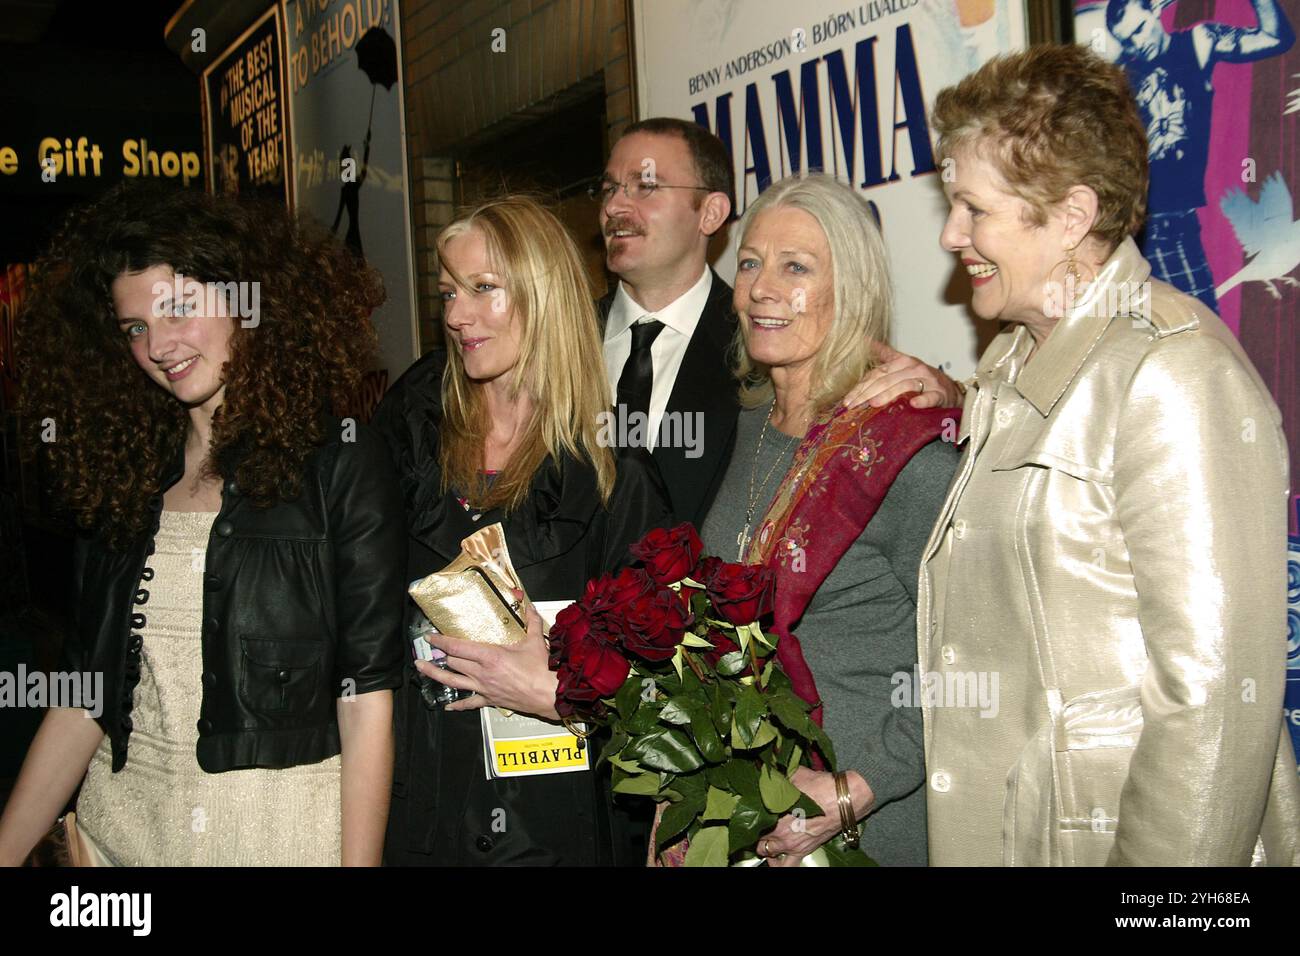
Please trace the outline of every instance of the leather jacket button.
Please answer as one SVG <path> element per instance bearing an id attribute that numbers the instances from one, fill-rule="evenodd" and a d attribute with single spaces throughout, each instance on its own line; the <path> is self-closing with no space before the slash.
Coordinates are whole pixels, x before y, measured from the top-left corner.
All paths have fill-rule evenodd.
<path id="1" fill-rule="evenodd" d="M 217 676 L 215 672 L 211 671 L 205 671 L 202 676 L 203 683 L 206 687 L 211 688 L 215 687 L 217 683 Z"/>
<path id="2" fill-rule="evenodd" d="M 220 590 L 222 583 L 221 579 L 217 574 L 209 573 L 204 576 L 204 585 L 206 590 L 211 591 L 215 591 Z"/>
<path id="3" fill-rule="evenodd" d="M 230 479 L 225 482 L 224 489 L 225 493 L 232 496 L 237 496 L 240 494 L 240 490 L 235 480 L 234 479 Z"/>
<path id="4" fill-rule="evenodd" d="M 210 720 L 206 718 L 201 718 L 197 723 L 197 728 L 200 734 L 206 734 L 211 732 L 212 728 L 212 724 Z"/>
<path id="5" fill-rule="evenodd" d="M 146 588 L 141 588 L 136 591 L 133 600 L 136 605 L 142 605 L 148 601 L 150 593 Z"/>
<path id="6" fill-rule="evenodd" d="M 138 634 L 132 634 L 128 644 L 127 652 L 133 655 L 137 655 L 140 653 L 142 646 L 142 636 Z"/>
<path id="7" fill-rule="evenodd" d="M 203 622 L 207 632 L 214 635 L 220 632 L 221 627 L 221 623 L 219 619 L 215 617 L 210 617 Z"/>
<path id="8" fill-rule="evenodd" d="M 291 673 L 287 670 L 280 670 L 277 675 L 279 682 L 286 685 L 291 679 Z"/>
<path id="9" fill-rule="evenodd" d="M 215 525 L 214 530 L 217 535 L 223 537 L 228 537 L 234 532 L 233 523 L 227 519 L 223 519 Z"/>
<path id="10" fill-rule="evenodd" d="M 149 582 L 153 580 L 154 576 L 154 568 L 146 567 L 142 569 L 141 579 L 145 582 Z"/>
<path id="11" fill-rule="evenodd" d="M 131 615 L 130 624 L 132 628 L 138 630 L 143 629 L 146 623 L 146 619 L 144 614 L 136 612 Z"/>
<path id="12" fill-rule="evenodd" d="M 476 848 L 481 852 L 486 853 L 491 851 L 494 847 L 493 841 L 485 835 L 481 835 L 476 838 L 475 843 Z"/>

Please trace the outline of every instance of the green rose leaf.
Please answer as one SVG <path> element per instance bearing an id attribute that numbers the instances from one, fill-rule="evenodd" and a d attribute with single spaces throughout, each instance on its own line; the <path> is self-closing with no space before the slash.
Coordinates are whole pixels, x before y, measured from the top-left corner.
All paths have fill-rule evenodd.
<path id="1" fill-rule="evenodd" d="M 609 758 L 609 762 L 612 766 L 617 767 L 631 775 L 642 773 L 646 770 L 636 762 L 624 759 L 621 757 L 616 756 Z"/>
<path id="2" fill-rule="evenodd" d="M 731 791 L 745 797 L 753 797 L 756 802 L 760 798 L 759 781 L 759 771 L 752 761 L 747 759 L 733 759 L 724 766 L 728 777 Z"/>
<path id="3" fill-rule="evenodd" d="M 812 721 L 800 703 L 788 692 L 782 692 L 770 691 L 768 702 L 772 713 L 782 724 L 790 730 L 807 738 L 811 736 L 808 726 Z"/>
<path id="4" fill-rule="evenodd" d="M 660 851 L 666 846 L 672 843 L 687 827 L 694 819 L 698 812 L 698 808 L 691 806 L 688 800 L 683 800 L 677 803 L 669 804 L 660 819 L 656 834 L 656 850 Z"/>
<path id="5" fill-rule="evenodd" d="M 744 652 L 737 650 L 724 655 L 718 662 L 716 669 L 718 674 L 727 677 L 738 675 L 744 670 L 748 662 L 747 658 Z"/>
<path id="6" fill-rule="evenodd" d="M 612 735 L 610 741 L 603 749 L 596 765 L 598 767 L 619 755 L 629 739 L 628 735 L 624 732 L 620 730 L 615 730 Z"/>
<path id="7" fill-rule="evenodd" d="M 657 727 L 661 708 L 651 703 L 643 703 L 631 717 L 625 721 L 624 725 L 627 732 L 635 738 L 646 734 Z M 638 741 L 634 739 L 633 746 Z"/>
<path id="8" fill-rule="evenodd" d="M 741 797 L 734 808 L 728 823 L 728 848 L 731 853 L 744 849 L 750 849 L 754 847 L 762 834 L 766 833 L 776 824 L 778 817 L 766 810 L 758 795 Z"/>
<path id="9" fill-rule="evenodd" d="M 633 795 L 654 796 L 659 792 L 660 786 L 659 775 L 655 773 L 644 773 L 628 776 L 613 784 L 613 792 Z"/>
<path id="10" fill-rule="evenodd" d="M 795 743 L 786 764 L 786 774 L 788 777 L 793 776 L 794 772 L 799 768 L 801 762 L 803 751 L 799 744 Z"/>
<path id="11" fill-rule="evenodd" d="M 751 686 L 742 686 L 739 691 L 733 716 L 732 735 L 732 746 L 747 748 L 751 747 L 760 725 L 767 711 L 767 706 L 761 694 Z"/>
<path id="12" fill-rule="evenodd" d="M 740 798 L 736 795 L 710 786 L 707 795 L 707 801 L 702 820 L 707 821 L 725 821 L 729 819 L 731 814 Z"/>
<path id="13" fill-rule="evenodd" d="M 760 723 L 759 727 L 751 744 L 750 749 L 758 749 L 765 746 L 777 738 L 777 732 L 775 728 L 769 720 L 763 719 Z"/>
<path id="14" fill-rule="evenodd" d="M 725 692 L 723 682 L 714 682 L 711 693 L 712 701 L 711 712 L 715 727 L 720 736 L 730 733 L 731 722 L 730 703 L 731 699 Z"/>
<path id="15" fill-rule="evenodd" d="M 670 700 L 659 713 L 659 719 L 675 725 L 682 725 L 691 723 L 693 711 L 699 706 L 689 698 L 678 697 Z"/>
<path id="16" fill-rule="evenodd" d="M 861 850 L 854 850 L 847 847 L 839 838 L 828 841 L 822 848 L 826 855 L 828 864 L 833 867 L 874 867 L 879 865 Z"/>
<path id="17" fill-rule="evenodd" d="M 676 789 L 680 791 L 684 799 L 693 809 L 695 813 L 701 812 L 705 805 L 707 788 L 709 784 L 703 772 L 694 772 L 687 774 L 679 774 L 674 777 L 673 784 Z"/>
<path id="18" fill-rule="evenodd" d="M 728 828 L 724 826 L 703 827 L 691 838 L 685 861 L 685 866 L 696 867 L 725 867 L 728 863 Z"/>
<path id="19" fill-rule="evenodd" d="M 678 773 L 684 773 L 700 768 L 704 762 L 702 756 L 688 737 L 682 732 L 674 728 L 659 728 L 646 733 L 632 742 L 623 754 L 625 758 L 629 757 L 628 750 L 635 751 L 635 758 L 642 764 L 653 769 Z"/>
<path id="20" fill-rule="evenodd" d="M 810 718 L 808 723 L 809 739 L 818 746 L 826 760 L 829 769 L 833 771 L 836 766 L 836 759 L 832 743 L 823 730 Z"/>
<path id="21" fill-rule="evenodd" d="M 759 772 L 759 789 L 763 804 L 771 812 L 781 814 L 790 810 L 799 800 L 801 793 L 784 774 L 764 765 Z"/>
<path id="22" fill-rule="evenodd" d="M 714 763 L 719 763 L 726 758 L 726 751 L 722 740 L 715 728 L 713 721 L 705 708 L 700 708 L 692 713 L 690 721 L 691 732 L 699 749 L 707 762 Z"/>
<path id="23" fill-rule="evenodd" d="M 638 674 L 632 673 L 615 694 L 615 705 L 620 716 L 625 720 L 630 719 L 635 712 L 640 701 L 641 687 L 641 679 Z"/>

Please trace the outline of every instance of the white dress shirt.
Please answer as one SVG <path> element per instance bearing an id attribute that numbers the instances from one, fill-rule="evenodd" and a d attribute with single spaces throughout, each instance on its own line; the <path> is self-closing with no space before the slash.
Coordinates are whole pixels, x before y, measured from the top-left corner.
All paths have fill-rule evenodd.
<path id="1" fill-rule="evenodd" d="M 607 319 L 603 348 L 612 404 L 616 399 L 617 384 L 631 351 L 631 326 L 638 321 L 657 319 L 665 326 L 651 345 L 653 380 L 649 408 L 647 448 L 652 451 L 657 443 L 659 427 L 688 346 L 709 296 L 712 282 L 712 272 L 706 264 L 700 279 L 686 292 L 661 310 L 652 313 L 637 304 L 628 293 L 624 284 L 620 282 Z"/>

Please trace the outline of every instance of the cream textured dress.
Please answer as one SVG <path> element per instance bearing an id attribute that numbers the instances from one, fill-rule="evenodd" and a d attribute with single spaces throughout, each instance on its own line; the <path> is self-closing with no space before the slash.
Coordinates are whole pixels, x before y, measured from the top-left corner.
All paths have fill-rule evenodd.
<path id="1" fill-rule="evenodd" d="M 93 756 L 78 802 L 76 822 L 88 849 L 100 865 L 138 866 L 311 865 L 339 866 L 341 859 L 341 756 L 286 769 L 243 769 L 211 774 L 200 769 L 195 755 L 202 688 L 201 631 L 204 557 L 214 513 L 162 511 L 150 566 L 154 571 L 146 604 L 140 679 L 135 691 L 128 761 L 118 774 L 111 773 L 111 747 L 106 737 Z"/>

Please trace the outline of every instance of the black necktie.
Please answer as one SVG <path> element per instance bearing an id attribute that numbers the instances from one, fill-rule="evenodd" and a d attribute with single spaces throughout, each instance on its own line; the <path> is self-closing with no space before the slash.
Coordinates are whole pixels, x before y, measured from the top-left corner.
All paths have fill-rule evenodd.
<path id="1" fill-rule="evenodd" d="M 651 345 L 665 326 L 655 318 L 644 322 L 638 322 L 632 325 L 632 347 L 617 384 L 615 401 L 626 408 L 626 414 L 629 420 L 633 412 L 638 411 L 648 415 L 653 382 L 653 363 L 651 353 Z"/>

